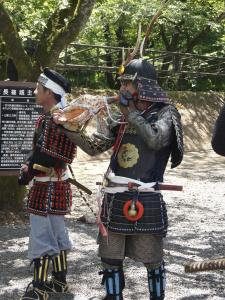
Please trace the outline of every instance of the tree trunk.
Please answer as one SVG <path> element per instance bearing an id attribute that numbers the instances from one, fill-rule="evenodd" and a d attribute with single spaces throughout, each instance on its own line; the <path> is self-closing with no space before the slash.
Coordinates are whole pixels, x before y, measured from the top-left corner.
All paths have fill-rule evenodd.
<path id="1" fill-rule="evenodd" d="M 104 35 L 106 43 L 106 45 L 110 45 L 111 38 L 110 33 L 110 28 L 108 23 L 105 23 L 104 26 Z M 112 89 L 115 88 L 115 82 L 113 76 L 113 74 L 109 72 L 106 72 L 106 78 L 108 86 Z M 107 67 L 112 67 L 113 65 L 112 59 L 113 60 L 111 53 L 106 48 L 105 60 L 106 58 L 106 63 Z"/>
<path id="2" fill-rule="evenodd" d="M 16 211 L 20 210 L 24 207 L 24 203 L 23 200 L 25 196 L 26 192 L 26 187 L 24 186 L 19 186 L 17 182 L 18 178 L 14 176 L 4 176 L 6 177 L 1 176 L 0 179 L 0 193 L 1 197 L 0 206 L 0 210 L 6 209 L 9 210 Z"/>
<path id="3" fill-rule="evenodd" d="M 58 61 L 60 54 L 66 46 L 76 39 L 82 29 L 85 25 L 89 18 L 96 0 L 69 0 L 68 8 L 58 9 L 51 15 L 45 27 L 44 32 L 40 33 L 39 40 L 36 50 L 30 57 L 25 49 L 25 48 L 14 23 L 3 3 L 5 1 L 0 1 L 0 33 L 1 33 L 7 49 L 8 54 L 12 61 L 18 73 L 18 80 L 25 81 L 36 81 L 41 72 L 41 68 L 48 66 L 54 68 L 54 67 Z M 0 209 L 6 208 L 9 209 L 21 209 L 23 206 L 23 200 L 26 190 L 24 187 L 18 186 L 16 177 L 2 177 L 0 179 L 0 195 L 1 193 Z M 10 72 L 10 79 L 17 79 L 15 71 L 12 75 Z M 65 18 L 69 21 L 65 23 Z"/>

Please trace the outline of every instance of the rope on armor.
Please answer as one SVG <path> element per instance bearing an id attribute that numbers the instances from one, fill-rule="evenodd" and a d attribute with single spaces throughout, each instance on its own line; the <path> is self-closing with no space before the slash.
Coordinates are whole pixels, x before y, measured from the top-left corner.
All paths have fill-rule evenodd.
<path id="1" fill-rule="evenodd" d="M 185 264 L 184 268 L 186 273 L 200 272 L 203 271 L 221 270 L 225 269 L 225 258 L 219 258 L 221 259 L 205 260 L 197 262 L 192 262 Z"/>

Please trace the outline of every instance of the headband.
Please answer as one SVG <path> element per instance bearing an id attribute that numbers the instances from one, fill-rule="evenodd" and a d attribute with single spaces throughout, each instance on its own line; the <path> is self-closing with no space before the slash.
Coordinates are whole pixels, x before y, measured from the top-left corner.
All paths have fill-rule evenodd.
<path id="1" fill-rule="evenodd" d="M 51 90 L 52 92 L 61 96 L 61 101 L 60 103 L 63 109 L 66 105 L 66 100 L 64 96 L 67 94 L 63 88 L 58 84 L 53 81 L 54 80 L 49 79 L 46 75 L 42 73 L 39 77 L 38 80 L 43 86 Z"/>

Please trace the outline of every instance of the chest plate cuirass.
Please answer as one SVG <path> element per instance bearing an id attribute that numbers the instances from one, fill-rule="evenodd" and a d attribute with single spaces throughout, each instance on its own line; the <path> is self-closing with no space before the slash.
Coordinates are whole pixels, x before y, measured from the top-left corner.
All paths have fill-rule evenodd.
<path id="1" fill-rule="evenodd" d="M 134 128 L 128 127 L 124 135 L 117 155 L 116 162 L 115 175 L 122 176 L 136 179 L 147 178 L 149 170 L 154 168 L 156 152 L 149 149 L 140 136 L 136 132 Z"/>
<path id="2" fill-rule="evenodd" d="M 141 136 L 137 134 L 134 128 L 128 127 L 125 133 L 123 138 L 116 158 L 115 167 L 114 171 L 116 175 L 140 180 L 143 182 L 148 182 L 163 181 L 163 176 L 170 153 L 170 147 L 166 147 L 158 151 L 150 149 Z"/>
<path id="3" fill-rule="evenodd" d="M 33 152 L 29 165 L 29 170 L 31 174 L 36 175 L 40 173 L 40 171 L 34 170 L 33 167 L 34 164 L 38 164 L 49 168 L 52 167 L 59 170 L 61 169 L 65 169 L 67 163 L 71 163 L 76 153 L 76 145 L 69 140 L 69 139 L 60 128 L 59 126 L 54 123 L 52 119 L 48 116 L 42 115 L 38 120 L 36 124 L 36 128 L 33 143 Z"/>

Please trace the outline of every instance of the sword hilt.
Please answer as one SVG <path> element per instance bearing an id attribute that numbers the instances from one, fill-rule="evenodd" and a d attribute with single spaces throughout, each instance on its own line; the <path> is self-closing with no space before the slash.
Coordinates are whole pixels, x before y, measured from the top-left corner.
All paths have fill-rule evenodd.
<path id="1" fill-rule="evenodd" d="M 54 177 L 56 175 L 55 172 L 54 168 L 50 167 L 51 168 L 47 167 L 37 164 L 33 164 L 33 169 L 46 173 L 46 175 L 50 177 Z"/>

